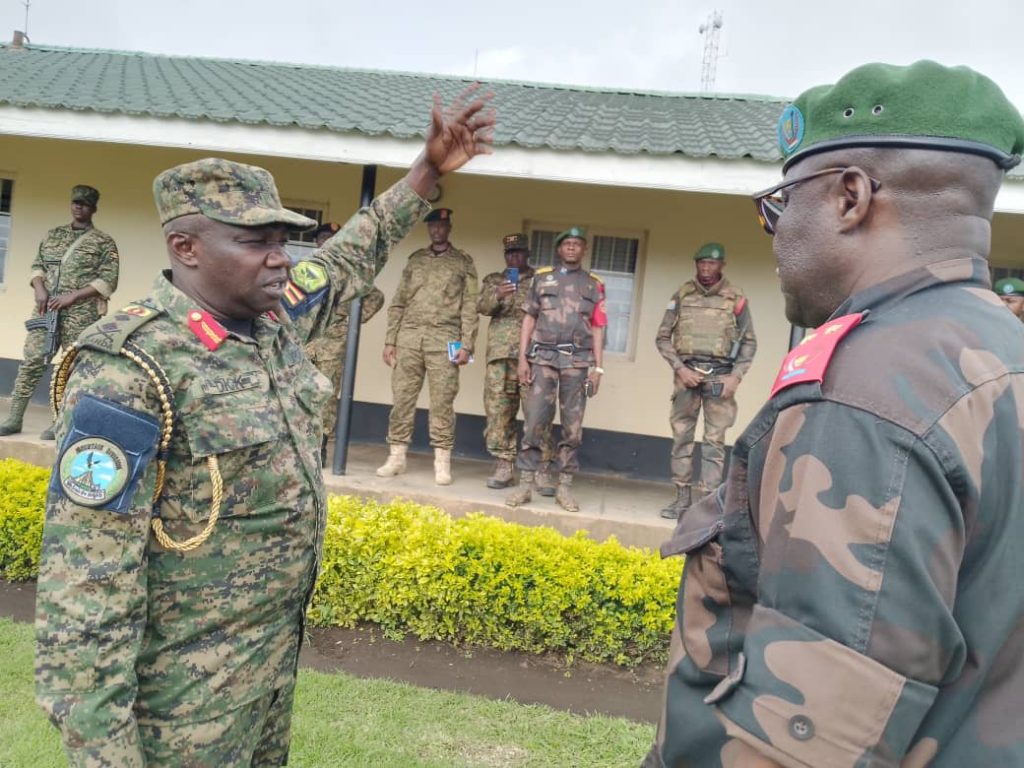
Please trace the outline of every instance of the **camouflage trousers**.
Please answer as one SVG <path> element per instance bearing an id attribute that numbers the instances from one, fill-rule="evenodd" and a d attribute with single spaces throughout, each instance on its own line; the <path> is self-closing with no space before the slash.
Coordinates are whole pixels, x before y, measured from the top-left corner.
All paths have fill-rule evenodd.
<path id="1" fill-rule="evenodd" d="M 390 413 L 387 443 L 392 444 L 408 444 L 412 441 L 416 403 L 426 376 L 430 397 L 429 424 L 430 445 L 435 448 L 453 449 L 455 440 L 455 420 L 454 401 L 459 389 L 459 368 L 449 360 L 446 352 L 428 352 L 406 347 L 398 347 L 396 364 L 392 374 L 393 406 Z"/>
<path id="2" fill-rule="evenodd" d="M 22 362 L 18 370 L 12 391 L 12 397 L 30 399 L 53 356 L 45 353 L 47 337 L 46 329 L 36 329 L 27 332 L 23 350 Z M 100 317 L 94 308 L 96 303 L 90 301 L 60 312 L 58 324 L 60 347 L 65 350 L 70 347 L 83 331 Z"/>
<path id="3" fill-rule="evenodd" d="M 583 429 L 582 424 L 587 400 L 584 389 L 589 368 L 560 368 L 532 363 L 531 368 L 534 378 L 524 402 L 525 424 L 521 450 L 516 464 L 521 470 L 536 471 L 542 459 L 545 434 L 549 441 L 557 403 L 561 424 L 561 433 L 556 453 L 559 472 L 574 474 L 579 470 L 578 452 L 582 439 Z"/>
<path id="4" fill-rule="evenodd" d="M 698 417 L 702 407 L 704 411 L 704 431 L 701 454 L 700 485 L 709 491 L 721 484 L 725 457 L 724 444 L 726 430 L 735 424 L 737 413 L 737 405 L 734 397 L 725 398 L 712 394 L 712 388 L 719 380 L 709 380 L 692 389 L 678 387 L 673 395 L 670 420 L 673 436 L 671 467 L 673 482 L 680 486 L 690 486 L 693 479 L 693 455 L 695 431 Z"/>
<path id="5" fill-rule="evenodd" d="M 484 405 L 486 417 L 485 437 L 487 450 L 493 457 L 515 461 L 517 454 L 517 417 L 521 403 L 525 404 L 528 389 L 521 385 L 518 379 L 517 360 L 512 357 L 488 362 L 485 374 Z M 542 442 L 542 461 L 546 463 L 553 460 L 555 453 L 550 424 Z"/>
<path id="6" fill-rule="evenodd" d="M 288 760 L 295 681 L 290 685 L 213 719 L 201 722 L 179 723 L 174 721 L 140 722 L 138 728 L 147 765 L 186 768 L 220 768 L 225 767 L 268 768 L 286 765 Z"/>
<path id="7" fill-rule="evenodd" d="M 337 408 L 341 395 L 341 387 L 345 367 L 346 339 L 321 338 L 315 340 L 306 346 L 305 351 L 310 360 L 322 374 L 330 380 L 333 388 L 333 396 L 325 405 L 323 415 L 323 434 L 330 438 L 334 437 L 337 415 Z"/>

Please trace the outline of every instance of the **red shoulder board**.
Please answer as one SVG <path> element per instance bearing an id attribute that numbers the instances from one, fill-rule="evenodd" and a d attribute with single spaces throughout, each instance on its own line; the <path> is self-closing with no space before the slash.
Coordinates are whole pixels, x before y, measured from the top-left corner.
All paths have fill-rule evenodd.
<path id="1" fill-rule="evenodd" d="M 228 331 L 207 311 L 193 310 L 188 313 L 188 327 L 210 351 L 216 350 L 228 335 Z"/>
<path id="2" fill-rule="evenodd" d="M 864 315 L 860 312 L 835 319 L 807 333 L 802 342 L 791 351 L 785 358 L 771 390 L 772 397 L 780 391 L 794 384 L 814 381 L 821 383 L 831 358 L 840 340 L 862 321 Z"/>
<path id="3" fill-rule="evenodd" d="M 746 305 L 747 300 L 745 296 L 741 296 L 736 303 L 734 309 L 734 315 L 738 317 L 742 312 Z"/>

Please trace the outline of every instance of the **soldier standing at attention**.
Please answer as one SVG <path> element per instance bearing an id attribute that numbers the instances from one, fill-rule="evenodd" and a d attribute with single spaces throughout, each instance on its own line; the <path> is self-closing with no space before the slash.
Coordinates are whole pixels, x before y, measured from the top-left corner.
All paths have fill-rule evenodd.
<path id="1" fill-rule="evenodd" d="M 506 269 L 484 277 L 478 300 L 478 312 L 491 318 L 488 330 L 487 365 L 485 377 L 484 402 L 487 421 L 485 436 L 488 451 L 496 460 L 495 470 L 487 480 L 487 487 L 494 489 L 506 488 L 514 481 L 513 470 L 517 452 L 517 416 L 521 402 L 525 401 L 526 389 L 519 383 L 518 370 L 520 335 L 525 312 L 523 305 L 529 294 L 535 272 L 529 264 L 529 246 L 526 234 L 517 233 L 504 236 L 503 244 Z M 537 477 L 538 493 L 553 497 L 555 490 L 548 470 L 553 454 L 549 434 L 545 442 L 542 468 Z"/>
<path id="2" fill-rule="evenodd" d="M 671 470 L 677 493 L 676 499 L 661 511 L 662 518 L 678 518 L 695 501 L 715 489 L 721 482 L 725 455 L 724 446 L 726 430 L 735 423 L 737 411 L 735 396 L 739 383 L 750 367 L 756 350 L 756 339 L 748 303 L 742 292 L 722 274 L 725 263 L 725 248 L 719 243 L 706 243 L 695 252 L 696 276 L 682 285 L 670 300 L 656 338 L 657 348 L 674 370 L 674 389 L 670 419 L 673 435 Z M 697 419 L 702 407 L 704 412 L 704 434 L 701 450 L 701 469 L 696 498 L 691 498 L 692 488 L 694 439 Z"/>
<path id="3" fill-rule="evenodd" d="M 293 266 L 286 251 L 289 230 L 314 226 L 315 222 L 283 207 L 272 176 L 263 169 L 211 157 L 163 171 L 153 185 L 171 267 L 156 279 L 150 295 L 86 329 L 55 372 L 59 448 L 48 496 L 37 590 L 35 681 L 37 701 L 60 730 L 70 766 L 240 766 L 266 768 L 287 764 L 296 674 L 306 612 L 322 556 L 327 505 L 319 459 L 322 410 L 332 388 L 303 353 L 303 345 L 337 320 L 336 305 L 368 292 L 394 245 L 429 208 L 424 199 L 439 178 L 490 148 L 494 117 L 481 112 L 487 97 L 465 105 L 472 88 L 443 110 L 436 96 L 424 150 L 403 179 L 359 211 L 312 257 Z"/>
<path id="4" fill-rule="evenodd" d="M 340 398 L 345 362 L 351 302 L 342 302 L 335 307 L 336 321 L 329 325 L 322 336 L 306 345 L 305 351 L 310 360 L 331 382 L 334 389 L 332 399 L 325 405 L 323 439 L 321 450 L 321 463 L 325 464 L 327 442 L 334 437 L 337 414 L 337 402 Z M 362 301 L 360 323 L 365 324 L 381 310 L 385 300 L 383 294 L 375 285 Z M 315 233 L 316 244 L 319 249 L 342 228 L 335 221 L 319 225 Z"/>
<path id="5" fill-rule="evenodd" d="M 994 290 L 1006 307 L 1018 318 L 1024 320 L 1024 281 L 1017 278 L 1010 277 L 999 280 L 995 283 Z"/>
<path id="6" fill-rule="evenodd" d="M 0 425 L 0 436 L 21 433 L 25 410 L 48 364 L 58 348 L 69 348 L 84 329 L 106 313 L 107 300 L 117 287 L 119 272 L 119 256 L 114 239 L 93 226 L 93 217 L 98 207 L 99 191 L 88 185 L 75 185 L 71 192 L 71 223 L 50 230 L 43 239 L 31 267 L 31 284 L 35 293 L 33 320 L 57 312 L 57 338 L 50 348 L 47 329 L 40 327 L 28 330 L 22 360 L 13 386 L 11 409 L 7 420 Z M 53 428 L 49 427 L 39 436 L 45 440 L 54 440 Z"/>
<path id="7" fill-rule="evenodd" d="M 994 204 L 1005 172 L 1020 163 L 1024 144 L 1024 120 L 994 82 L 970 69 L 922 61 L 905 67 L 868 63 L 830 85 L 811 88 L 784 109 L 778 126 L 784 181 L 754 196 L 763 227 L 771 235 L 788 321 L 812 331 L 783 360 L 768 401 L 735 443 L 726 483 L 683 515 L 662 554 L 686 554 L 657 742 L 644 764 L 656 768 L 818 766 L 937 768 L 1024 766 L 1024 584 L 1019 547 L 1024 533 L 1024 329 L 991 292 L 988 260 Z"/>
<path id="8" fill-rule="evenodd" d="M 477 299 L 478 279 L 472 257 L 451 245 L 452 210 L 439 207 L 426 216 L 430 246 L 416 251 L 410 256 L 388 310 L 388 324 L 383 355 L 384 362 L 392 369 L 393 406 L 390 413 L 388 434 L 389 458 L 375 473 L 383 478 L 405 472 L 407 448 L 412 439 L 416 403 L 426 376 L 430 397 L 429 422 L 430 445 L 434 448 L 435 482 L 439 485 L 451 485 L 451 456 L 455 440 L 455 420 L 454 401 L 459 389 L 459 370 L 472 356 L 478 326 Z"/>
<path id="9" fill-rule="evenodd" d="M 604 330 L 607 325 L 603 282 L 581 267 L 587 245 L 585 230 L 573 227 L 556 236 L 555 245 L 562 265 L 558 268 L 546 267 L 537 270 L 524 309 L 526 314 L 521 330 L 518 371 L 520 383 L 530 387 L 524 408 L 526 419 L 518 465 L 521 471 L 520 488 L 506 499 L 507 506 L 518 506 L 530 502 L 546 434 L 551 430 L 557 402 L 561 423 L 561 438 L 558 444 L 559 479 L 555 497 L 558 504 L 569 512 L 579 511 L 579 505 L 571 491 L 573 477 L 579 471 L 578 452 L 582 439 L 582 425 L 587 397 L 597 395 L 602 374 Z"/>

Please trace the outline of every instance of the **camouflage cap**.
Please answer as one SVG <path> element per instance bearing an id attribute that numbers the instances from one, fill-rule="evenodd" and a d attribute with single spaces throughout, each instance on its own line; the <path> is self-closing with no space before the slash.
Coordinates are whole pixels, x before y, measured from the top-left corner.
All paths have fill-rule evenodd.
<path id="1" fill-rule="evenodd" d="M 92 207 L 96 207 L 101 193 L 93 187 L 86 185 L 74 185 L 71 191 L 71 202 L 82 202 Z"/>
<path id="2" fill-rule="evenodd" d="M 424 218 L 424 222 L 443 221 L 452 222 L 453 209 L 445 208 L 434 208 Z"/>
<path id="3" fill-rule="evenodd" d="M 813 154 L 845 147 L 879 147 L 936 149 L 987 156 L 1005 170 L 1018 165 L 1024 146 L 1024 118 L 992 80 L 966 67 L 947 67 L 932 61 L 920 61 L 906 67 L 875 63 L 856 68 L 833 85 L 821 85 L 806 91 L 783 111 L 778 124 L 778 140 L 785 162 L 784 171 L 794 163 Z"/>
<path id="4" fill-rule="evenodd" d="M 522 233 L 515 233 L 509 234 L 503 237 L 503 248 L 505 252 L 518 250 L 529 251 L 529 241 L 526 234 Z"/>
<path id="5" fill-rule="evenodd" d="M 586 231 L 584 228 L 577 226 L 573 226 L 568 229 L 558 234 L 555 239 L 554 244 L 556 248 L 560 245 L 562 241 L 568 238 L 577 238 L 586 241 Z"/>
<path id="6" fill-rule="evenodd" d="M 206 158 L 165 170 L 156 177 L 153 183 L 154 198 L 162 225 L 183 215 L 200 214 L 219 222 L 241 226 L 257 226 L 279 224 L 298 229 L 311 229 L 317 222 L 283 207 L 272 175 L 264 169 L 219 158 Z"/>
<path id="7" fill-rule="evenodd" d="M 725 249 L 723 245 L 714 242 L 710 242 L 701 246 L 694 254 L 694 261 L 698 261 L 707 259 L 710 260 L 725 261 Z"/>
<path id="8" fill-rule="evenodd" d="M 994 286 L 994 291 L 1001 296 L 1024 296 L 1024 280 L 1012 277 L 1008 277 L 997 281 Z"/>

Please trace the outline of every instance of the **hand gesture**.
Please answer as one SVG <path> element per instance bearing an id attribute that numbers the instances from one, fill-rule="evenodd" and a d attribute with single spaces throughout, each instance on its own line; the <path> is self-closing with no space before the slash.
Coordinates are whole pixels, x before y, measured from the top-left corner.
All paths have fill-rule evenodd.
<path id="1" fill-rule="evenodd" d="M 465 90 L 448 107 L 444 106 L 438 94 L 434 93 L 430 127 L 427 132 L 425 152 L 427 162 L 440 176 L 459 169 L 475 156 L 492 153 L 493 129 L 496 120 L 494 110 L 483 110 L 488 101 L 493 98 L 494 93 L 488 93 L 466 104 L 469 99 L 480 87 L 478 82 Z"/>

